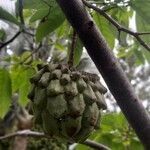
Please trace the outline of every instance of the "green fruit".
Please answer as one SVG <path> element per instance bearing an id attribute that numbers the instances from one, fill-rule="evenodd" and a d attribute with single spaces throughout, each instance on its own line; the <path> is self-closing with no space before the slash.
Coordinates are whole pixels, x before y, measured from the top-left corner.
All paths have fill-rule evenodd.
<path id="1" fill-rule="evenodd" d="M 62 117 L 66 114 L 68 109 L 66 99 L 65 101 L 64 96 L 62 93 L 61 95 L 50 97 L 47 99 L 47 107 L 46 107 L 50 115 L 54 117 L 54 118 L 61 119 L 61 117 Z"/>
<path id="2" fill-rule="evenodd" d="M 79 79 L 81 75 L 81 73 L 76 71 L 74 71 L 73 73 L 72 71 L 71 78 L 74 82 L 75 81 Z"/>
<path id="3" fill-rule="evenodd" d="M 84 78 L 80 78 L 77 82 L 77 87 L 79 92 L 81 93 L 87 88 L 87 84 L 86 83 L 83 79 Z"/>
<path id="4" fill-rule="evenodd" d="M 76 82 L 73 81 L 69 83 L 65 86 L 64 87 L 65 94 L 69 97 L 72 98 L 78 94 L 78 90 L 77 87 Z"/>
<path id="5" fill-rule="evenodd" d="M 36 87 L 35 89 L 35 93 L 36 93 L 34 97 L 34 101 L 33 99 L 34 103 L 34 105 L 36 105 L 39 109 L 43 109 L 46 105 L 46 89 L 43 89 L 39 87 Z"/>
<path id="6" fill-rule="evenodd" d="M 61 70 L 57 69 L 53 71 L 52 72 L 50 75 L 50 79 L 60 79 L 61 75 L 62 75 Z"/>
<path id="7" fill-rule="evenodd" d="M 28 98 L 32 101 L 33 101 L 35 93 L 35 88 L 36 86 L 32 84 L 30 90 L 29 95 L 28 93 Z"/>
<path id="8" fill-rule="evenodd" d="M 41 69 L 37 74 L 33 76 L 30 80 L 31 83 L 37 83 L 40 79 L 42 76 L 44 72 L 44 69 Z"/>
<path id="9" fill-rule="evenodd" d="M 45 133 L 67 141 L 81 142 L 87 139 L 91 132 L 95 129 L 97 129 L 100 123 L 100 109 L 106 109 L 106 105 L 103 94 L 107 91 L 100 82 L 98 75 L 88 73 L 80 71 L 78 71 L 74 68 L 70 68 L 66 65 L 60 64 L 54 64 L 50 63 L 49 65 L 40 65 L 39 69 L 40 69 L 38 73 L 33 77 L 31 79 L 32 88 L 28 96 L 32 101 L 34 116 L 35 123 L 39 124 L 43 129 Z"/>
<path id="10" fill-rule="evenodd" d="M 82 115 L 86 105 L 85 104 L 83 97 L 83 95 L 81 94 L 79 94 L 72 99 L 73 100 L 68 101 L 69 109 L 69 115 L 73 117 L 74 118 L 78 117 Z"/>
<path id="11" fill-rule="evenodd" d="M 101 115 L 101 113 L 99 113 L 98 119 L 95 126 L 94 125 L 94 129 L 99 129 L 100 127 Z"/>
<path id="12" fill-rule="evenodd" d="M 32 103 L 33 110 L 34 114 L 34 119 L 35 123 L 40 124 L 42 124 L 42 116 L 41 115 L 43 111 L 37 107 L 37 106 Z"/>
<path id="13" fill-rule="evenodd" d="M 95 84 L 95 85 L 100 92 L 104 94 L 108 91 L 107 90 L 98 80 Z"/>
<path id="14" fill-rule="evenodd" d="M 83 95 L 86 103 L 91 105 L 92 104 L 96 101 L 96 97 L 94 92 L 90 85 L 88 84 L 86 89 L 83 91 Z"/>
<path id="15" fill-rule="evenodd" d="M 87 106 L 85 110 L 83 115 L 82 124 L 84 127 L 91 126 L 95 126 L 97 122 L 98 118 L 100 112 L 97 105 L 95 104 L 97 103 L 93 103 L 92 105 Z"/>
<path id="16" fill-rule="evenodd" d="M 52 114 L 49 114 L 48 110 L 44 110 L 46 111 L 43 111 L 41 115 L 42 117 L 43 124 L 43 128 L 47 135 L 48 134 L 52 136 L 55 135 L 59 135 L 59 124 L 57 120 L 56 118 L 55 120 L 55 118 L 50 115 Z"/>
<path id="17" fill-rule="evenodd" d="M 103 94 L 102 94 L 98 91 L 95 92 L 95 94 L 97 99 L 96 103 L 97 102 L 98 107 L 103 109 L 107 109 L 106 102 L 105 102 Z"/>
<path id="18" fill-rule="evenodd" d="M 73 141 L 73 136 L 74 136 L 78 133 L 81 128 L 81 124 L 82 118 L 81 116 L 77 118 L 75 118 L 69 117 L 64 120 L 62 120 L 61 125 L 61 134 L 67 138 L 72 138 Z"/>
<path id="19" fill-rule="evenodd" d="M 92 88 L 94 92 L 98 90 L 96 85 L 94 85 L 96 84 L 91 81 L 89 81 L 89 84 Z"/>
<path id="20" fill-rule="evenodd" d="M 51 80 L 48 87 L 47 88 L 47 95 L 50 96 L 55 96 L 59 94 L 62 94 L 64 91 L 64 89 L 62 85 L 61 85 L 59 80 Z"/>
<path id="21" fill-rule="evenodd" d="M 80 142 L 84 142 L 90 135 L 91 133 L 94 129 L 94 127 L 93 126 L 83 127 L 83 125 L 81 129 L 75 137 L 74 136 L 74 141 Z"/>
<path id="22" fill-rule="evenodd" d="M 65 85 L 69 83 L 71 80 L 70 75 L 68 74 L 63 74 L 60 80 L 61 85 Z"/>
<path id="23" fill-rule="evenodd" d="M 44 73 L 39 81 L 39 86 L 43 87 L 47 87 L 49 83 L 50 78 L 50 74 L 51 73 L 48 72 Z"/>

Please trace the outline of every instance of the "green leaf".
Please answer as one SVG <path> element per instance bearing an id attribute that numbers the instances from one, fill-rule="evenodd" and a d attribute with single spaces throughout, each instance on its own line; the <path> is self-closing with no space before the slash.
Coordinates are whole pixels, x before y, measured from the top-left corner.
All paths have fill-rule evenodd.
<path id="1" fill-rule="evenodd" d="M 77 40 L 74 53 L 74 64 L 76 67 L 79 63 L 82 55 L 83 49 L 83 45 L 79 38 L 77 38 Z"/>
<path id="2" fill-rule="evenodd" d="M 58 6 L 56 7 L 54 7 L 51 11 L 49 15 L 46 19 L 45 21 L 41 22 L 37 28 L 36 35 L 36 41 L 39 42 L 46 36 L 52 32 L 56 29 L 64 22 L 65 18 L 62 12 Z"/>
<path id="3" fill-rule="evenodd" d="M 0 19 L 2 19 L 8 21 L 17 25 L 19 25 L 20 24 L 15 17 L 1 7 L 0 8 Z"/>
<path id="4" fill-rule="evenodd" d="M 19 101 L 24 107 L 29 101 L 28 99 L 27 96 L 30 90 L 31 86 L 31 85 L 29 81 L 29 79 L 33 76 L 34 72 L 34 70 L 32 69 L 28 69 L 30 68 L 26 69 L 23 71 L 21 77 L 22 75 L 22 80 L 20 85 L 19 88 Z"/>
<path id="5" fill-rule="evenodd" d="M 44 3 L 43 2 L 42 0 L 25 0 L 24 3 L 24 9 L 35 9 L 40 8 L 46 6 L 48 6 Z"/>
<path id="6" fill-rule="evenodd" d="M 0 29 L 0 40 L 3 41 L 4 41 L 5 37 L 6 39 L 6 34 L 4 30 L 2 29 Z"/>
<path id="7" fill-rule="evenodd" d="M 49 7 L 51 7 L 57 4 L 55 0 L 25 0 L 24 3 L 24 8 L 27 9 L 39 9 Z"/>
<path id="8" fill-rule="evenodd" d="M 137 58 L 136 64 L 144 64 L 145 60 L 143 54 L 141 50 L 137 48 L 135 48 L 134 51 L 134 53 Z"/>
<path id="9" fill-rule="evenodd" d="M 19 94 L 19 101 L 21 105 L 25 106 L 27 103 L 28 102 L 27 95 L 29 91 L 30 87 L 29 79 L 32 77 L 35 72 L 34 69 L 30 68 L 27 68 L 22 65 L 17 64 L 19 65 L 14 65 L 12 69 L 11 70 L 12 86 L 12 87 L 13 92 L 18 92 Z"/>
<path id="10" fill-rule="evenodd" d="M 130 3 L 131 8 L 136 11 L 137 15 L 138 15 L 148 24 L 150 24 L 150 15 L 149 11 L 150 5 L 150 0 L 145 0 L 143 3 L 143 0 L 131 0 Z"/>
<path id="11" fill-rule="evenodd" d="M 0 117 L 3 117 L 8 110 L 9 108 L 9 106 L 11 102 L 12 89 L 11 88 L 11 80 L 9 72 L 5 69 L 0 69 Z"/>
<path id="12" fill-rule="evenodd" d="M 129 27 L 129 22 L 131 16 L 132 18 L 133 12 L 131 9 L 130 11 L 126 9 L 128 8 L 124 7 L 123 8 L 121 7 L 119 8 L 118 6 L 118 9 L 112 9 L 110 12 L 110 14 L 112 17 L 113 18 L 121 25 L 127 28 Z M 127 33 L 123 32 L 120 32 L 120 36 L 117 30 L 115 34 L 115 35 L 119 42 L 119 43 L 122 47 L 126 47 L 128 45 L 127 42 Z"/>
<path id="13" fill-rule="evenodd" d="M 125 118 L 122 114 L 123 113 L 107 113 L 102 116 L 102 117 L 100 130 L 98 130 L 93 134 L 90 137 L 90 139 L 95 140 L 93 141 L 99 142 L 109 147 L 113 150 L 123 150 L 127 148 L 136 143 L 138 145 L 140 145 L 140 150 L 142 150 L 141 147 L 141 143 L 137 140 L 133 140 L 136 139 L 136 135 L 134 133 L 131 128 L 129 130 L 129 126 Z M 134 149 L 133 147 L 132 149 Z"/>
<path id="14" fill-rule="evenodd" d="M 16 64 L 17 65 L 13 65 L 11 69 L 11 74 L 12 86 L 12 90 L 14 94 L 14 92 L 18 92 L 18 91 L 21 81 L 21 79 L 22 69 L 20 65 Z"/>
<path id="15" fill-rule="evenodd" d="M 56 33 L 56 34 L 58 37 L 58 39 L 64 38 L 68 38 L 69 33 L 70 35 L 71 27 L 67 20 L 65 20 L 61 26 L 57 28 Z"/>
<path id="16" fill-rule="evenodd" d="M 109 147 L 110 149 L 115 150 L 124 150 L 129 148 L 133 149 L 137 148 L 139 150 L 143 150 L 142 145 L 137 138 L 137 137 L 131 128 L 129 128 L 129 126 L 122 113 L 106 113 L 102 116 L 101 125 L 100 129 L 96 131 L 89 137 L 90 139 L 95 141 L 96 142 L 101 143 Z M 76 150 L 84 149 L 88 149 L 91 150 L 91 148 L 86 147 L 79 144 L 78 144 L 76 148 Z"/>
<path id="17" fill-rule="evenodd" d="M 114 30 L 111 25 L 105 18 L 101 16 L 97 13 L 95 12 L 93 15 L 93 17 L 100 30 L 105 38 L 109 45 L 113 50 L 115 42 L 115 37 L 113 31 Z"/>
<path id="18" fill-rule="evenodd" d="M 144 57 L 145 57 L 149 64 L 150 64 L 150 52 L 144 49 L 142 49 Z"/>
<path id="19" fill-rule="evenodd" d="M 144 20 L 143 19 L 141 16 L 137 15 L 136 16 L 136 21 L 137 31 L 140 32 L 149 32 L 150 30 L 150 25 Z M 148 44 L 150 43 L 150 38 L 149 34 L 144 34 L 146 35 L 142 35 L 140 36 L 144 41 L 145 42 Z"/>
<path id="20" fill-rule="evenodd" d="M 49 11 L 49 9 L 47 8 L 43 8 L 45 9 L 38 9 L 33 15 L 30 19 L 30 22 L 33 22 L 43 18 L 47 15 L 48 15 Z"/>
<path id="21" fill-rule="evenodd" d="M 105 117 L 102 118 L 102 124 L 108 126 L 110 126 L 111 123 L 111 127 L 112 129 L 121 128 L 125 127 L 127 124 L 125 121 L 125 120 L 124 116 L 120 113 L 116 114 L 118 113 L 112 113 L 110 114 L 106 114 Z"/>
<path id="22" fill-rule="evenodd" d="M 79 143 L 75 149 L 76 150 L 90 150 L 92 149 L 87 146 L 80 144 Z"/>
<path id="23" fill-rule="evenodd" d="M 57 43 L 55 43 L 55 47 L 57 50 L 64 51 L 65 50 L 65 46 L 60 43 L 55 42 Z"/>
<path id="24" fill-rule="evenodd" d="M 149 32 L 150 30 L 150 25 L 149 27 L 150 21 L 150 15 L 149 11 L 150 5 L 150 0 L 147 0 L 143 2 L 143 0 L 131 0 L 130 4 L 132 9 L 135 11 L 136 11 L 136 23 L 137 31 L 140 32 Z M 142 35 L 140 36 L 145 43 L 148 44 L 150 43 L 150 38 L 149 34 L 145 35 Z"/>

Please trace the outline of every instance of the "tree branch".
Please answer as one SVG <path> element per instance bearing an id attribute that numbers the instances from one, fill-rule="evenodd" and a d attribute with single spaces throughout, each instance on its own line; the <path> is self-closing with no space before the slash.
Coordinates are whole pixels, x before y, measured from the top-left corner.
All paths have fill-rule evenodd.
<path id="1" fill-rule="evenodd" d="M 22 32 L 33 37 L 36 36 L 34 34 L 29 32 L 25 30 L 22 31 Z"/>
<path id="2" fill-rule="evenodd" d="M 150 32 L 137 32 L 138 35 L 149 35 L 150 33 Z"/>
<path id="3" fill-rule="evenodd" d="M 104 145 L 90 140 L 88 138 L 84 143 L 80 143 L 86 145 L 93 148 L 97 150 L 111 150 L 111 149 Z"/>
<path id="4" fill-rule="evenodd" d="M 43 133 L 37 132 L 36 132 L 29 130 L 23 130 L 21 131 L 16 131 L 18 132 L 8 134 L 0 137 L 0 140 L 2 140 L 15 137 L 18 136 L 28 136 L 31 137 L 29 136 L 34 137 L 47 138 L 51 138 Z"/>
<path id="5" fill-rule="evenodd" d="M 73 30 L 73 33 L 71 46 L 69 54 L 68 64 L 71 68 L 73 66 L 74 58 L 74 51 L 77 38 L 77 34 L 75 30 Z"/>
<path id="6" fill-rule="evenodd" d="M 23 25 L 24 27 L 25 23 L 23 13 L 23 0 L 19 0 L 18 3 L 18 12 L 22 26 Z"/>
<path id="7" fill-rule="evenodd" d="M 35 35 L 31 33 L 26 31 L 27 30 L 21 29 L 23 30 L 19 30 L 11 39 L 6 42 L 2 43 L 0 43 L 1 44 L 0 47 L 0 52 L 2 49 L 3 48 L 12 42 L 22 33 L 29 34 L 27 35 L 33 36 Z"/>
<path id="8" fill-rule="evenodd" d="M 103 10 L 91 4 L 85 0 L 82 0 L 85 5 L 90 8 L 91 8 L 96 11 L 104 17 L 116 27 L 119 32 L 122 31 L 127 33 L 131 35 L 136 38 L 137 41 L 145 48 L 149 51 L 150 51 L 150 46 L 145 43 L 140 37 L 140 35 L 146 34 L 150 34 L 149 32 L 147 33 L 140 33 L 132 31 L 128 29 L 127 29 L 121 25 L 116 21 L 109 15 Z"/>
<path id="9" fill-rule="evenodd" d="M 11 39 L 1 45 L 0 46 L 0 52 L 1 50 L 1 49 L 8 45 L 10 43 L 14 41 L 21 33 L 20 29 Z"/>
<path id="10" fill-rule="evenodd" d="M 135 131 L 141 141 L 147 150 L 149 150 L 150 148 L 150 117 L 148 113 L 143 106 L 141 102 L 137 97 L 130 83 L 120 65 L 117 60 L 112 53 L 112 50 L 109 48 L 100 31 L 99 32 L 91 17 L 87 12 L 82 1 L 83 0 L 57 0 L 58 3 L 68 20 L 76 31 L 84 45 L 89 55 L 93 61 L 103 77 L 106 83 L 117 102 L 128 121 Z"/>
<path id="11" fill-rule="evenodd" d="M 4 140 L 10 138 L 12 138 L 18 136 L 32 137 L 45 138 L 52 138 L 52 137 L 45 134 L 41 132 L 39 132 L 28 130 L 21 130 L 23 131 L 18 131 L 14 133 L 8 134 L 4 136 L 2 136 L 1 135 L 0 140 Z M 86 140 L 85 142 L 81 143 L 82 144 L 89 146 L 96 149 L 97 150 L 110 150 L 110 148 L 108 148 L 108 147 L 104 145 L 90 140 Z"/>

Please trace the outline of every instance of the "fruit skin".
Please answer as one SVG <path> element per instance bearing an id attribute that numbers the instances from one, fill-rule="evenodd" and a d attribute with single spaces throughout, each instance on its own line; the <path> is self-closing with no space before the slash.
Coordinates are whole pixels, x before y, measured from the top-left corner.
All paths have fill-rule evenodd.
<path id="1" fill-rule="evenodd" d="M 49 136 L 53 136 L 55 133 L 56 136 L 59 135 L 59 123 L 56 118 L 50 115 L 48 111 L 49 110 L 46 110 L 42 112 L 42 115 L 43 127 L 45 131 L 45 133 L 51 135 Z"/>
<path id="2" fill-rule="evenodd" d="M 63 117 L 65 114 L 66 116 L 67 111 L 68 111 L 66 99 L 65 101 L 64 96 L 63 94 L 59 94 L 58 96 L 54 96 L 47 99 L 47 104 L 46 108 L 48 111 L 51 117 L 52 116 L 54 118 L 59 119 Z"/>
<path id="3" fill-rule="evenodd" d="M 69 111 L 69 115 L 74 118 L 81 116 L 82 116 L 83 113 L 85 109 L 86 104 L 85 106 L 85 104 L 84 99 L 82 94 L 78 94 L 78 95 L 73 98 L 73 99 L 68 101 L 69 108 L 68 106 Z"/>
<path id="4" fill-rule="evenodd" d="M 96 101 L 96 97 L 94 92 L 91 86 L 88 84 L 86 89 L 83 91 L 83 95 L 86 103 L 90 105 L 91 105 Z"/>
<path id="5" fill-rule="evenodd" d="M 28 96 L 29 99 L 31 99 L 34 111 L 35 123 L 39 124 L 43 129 L 46 134 L 60 138 L 64 139 L 67 141 L 77 142 L 81 142 L 87 139 L 90 134 L 93 130 L 98 128 L 100 120 L 100 112 L 102 109 L 106 109 L 106 104 L 104 100 L 104 96 L 103 96 L 106 91 L 105 87 L 100 83 L 99 78 L 96 74 L 92 74 L 84 72 L 79 72 L 74 68 L 70 68 L 66 65 L 60 64 L 52 64 L 47 65 L 41 65 L 39 68 L 39 72 L 35 75 L 31 79 L 32 88 Z"/>
<path id="6" fill-rule="evenodd" d="M 60 82 L 57 78 L 56 80 L 51 80 L 47 88 L 47 95 L 50 96 L 56 96 L 63 93 L 64 91 L 63 85 L 62 87 L 60 83 Z"/>
<path id="7" fill-rule="evenodd" d="M 47 72 L 43 74 L 39 82 L 39 85 L 42 87 L 47 87 L 50 79 L 50 74 L 51 73 Z"/>

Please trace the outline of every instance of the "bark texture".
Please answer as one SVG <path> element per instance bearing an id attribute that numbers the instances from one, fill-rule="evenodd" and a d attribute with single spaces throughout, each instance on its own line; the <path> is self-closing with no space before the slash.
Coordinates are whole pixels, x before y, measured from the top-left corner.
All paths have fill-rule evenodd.
<path id="1" fill-rule="evenodd" d="M 130 124 L 133 128 L 146 149 L 149 150 L 150 148 L 150 117 L 149 115 L 144 108 L 142 104 L 135 94 L 133 89 L 127 78 L 124 73 L 124 72 L 117 61 L 117 60 L 113 55 L 110 48 L 108 46 L 102 35 L 98 30 L 92 19 L 87 12 L 81 0 L 57 0 L 57 1 L 59 5 L 62 9 L 68 20 L 76 31 L 87 50 L 87 51 L 94 62 L 96 66 L 102 75 L 111 92 L 115 98 L 122 111 Z"/>

